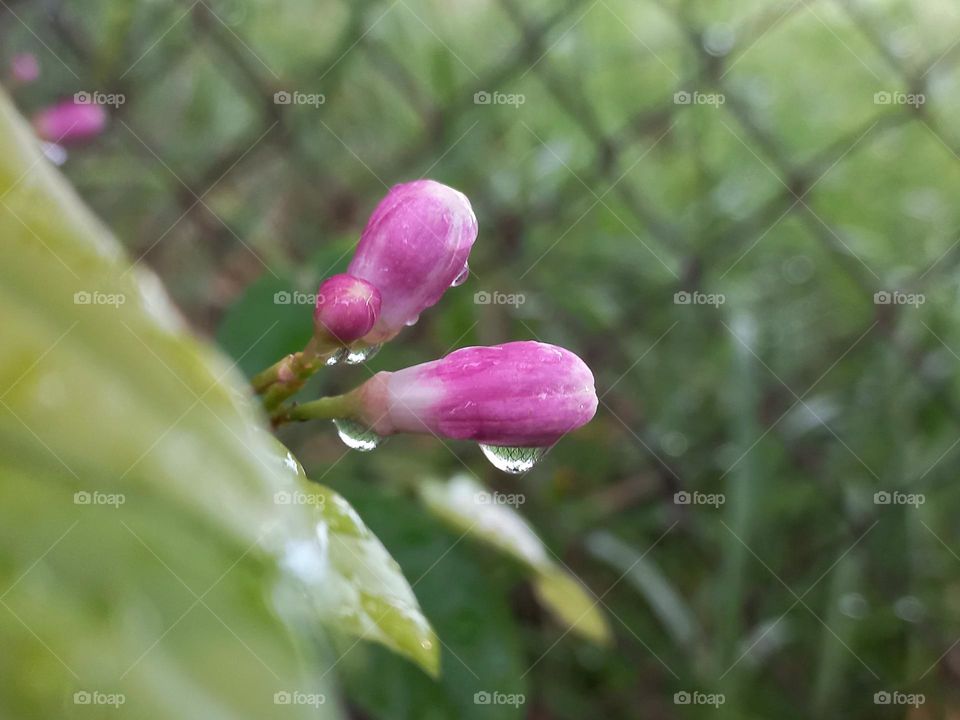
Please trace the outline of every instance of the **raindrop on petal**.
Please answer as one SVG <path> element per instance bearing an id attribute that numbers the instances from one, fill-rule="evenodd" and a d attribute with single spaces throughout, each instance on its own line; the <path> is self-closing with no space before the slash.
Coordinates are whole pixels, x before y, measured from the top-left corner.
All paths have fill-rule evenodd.
<path id="1" fill-rule="evenodd" d="M 334 366 L 344 362 L 349 352 L 346 348 L 341 348 L 336 351 L 326 359 L 326 366 Z"/>
<path id="2" fill-rule="evenodd" d="M 523 473 L 533 468 L 542 457 L 545 451 L 544 447 L 508 447 L 480 444 L 481 449 L 488 460 L 498 469 L 504 472 L 515 474 Z"/>
<path id="3" fill-rule="evenodd" d="M 61 166 L 68 160 L 68 152 L 64 147 L 56 143 L 42 142 L 41 149 L 46 158 L 52 163 L 57 166 Z"/>
<path id="4" fill-rule="evenodd" d="M 350 420 L 340 419 L 335 419 L 333 422 L 337 429 L 339 437 L 346 445 L 352 449 L 364 452 L 370 451 L 376 448 L 382 440 L 382 437 L 360 424 Z"/>
<path id="5" fill-rule="evenodd" d="M 383 345 L 377 344 L 378 345 L 365 346 L 344 350 L 343 361 L 349 365 L 353 365 L 362 363 L 372 358 L 380 349 Z"/>
<path id="6" fill-rule="evenodd" d="M 470 273 L 469 265 L 465 264 L 463 268 L 460 272 L 455 278 L 451 284 L 451 287 L 457 287 L 465 283 L 469 277 Z"/>

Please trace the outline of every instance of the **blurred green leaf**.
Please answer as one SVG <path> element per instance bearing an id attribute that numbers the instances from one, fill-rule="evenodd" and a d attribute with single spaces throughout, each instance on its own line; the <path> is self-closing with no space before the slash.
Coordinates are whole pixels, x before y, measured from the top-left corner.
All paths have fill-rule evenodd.
<path id="1" fill-rule="evenodd" d="M 362 639 L 376 641 L 410 658 L 432 676 L 438 676 L 440 657 L 438 641 L 400 567 L 347 501 L 334 491 L 321 485 L 314 485 L 318 494 L 317 513 L 319 520 L 317 531 L 327 555 L 330 570 L 323 575 L 321 591 L 327 612 L 323 615 L 332 627 Z"/>
<path id="2" fill-rule="evenodd" d="M 418 486 L 420 497 L 431 512 L 451 527 L 512 557 L 532 571 L 531 578 L 535 592 L 542 603 L 572 631 L 593 642 L 607 645 L 611 640 L 611 633 L 605 618 L 598 608 L 599 602 L 581 582 L 551 559 L 544 544 L 519 513 L 469 476 L 460 474 L 445 482 L 424 479 Z"/>
<path id="3" fill-rule="evenodd" d="M 189 336 L 153 274 L 129 265 L 113 239 L 41 156 L 35 139 L 4 96 L 0 95 L 0 329 L 0 605 L 0 716 L 43 717 L 101 714 L 107 706 L 83 700 L 98 694 L 122 698 L 125 715 L 146 718 L 275 716 L 277 693 L 311 692 L 323 705 L 293 704 L 290 717 L 333 717 L 338 714 L 327 684 L 307 667 L 323 667 L 322 639 L 314 622 L 301 627 L 302 639 L 288 631 L 302 612 L 289 577 L 278 572 L 276 563 L 290 542 L 311 539 L 309 517 L 302 507 L 277 505 L 273 495 L 288 486 L 279 455 L 258 420 L 240 378 L 224 358 Z"/>
<path id="4" fill-rule="evenodd" d="M 350 643 L 341 650 L 340 670 L 350 698 L 373 717 L 394 720 L 516 720 L 527 715 L 530 700 L 517 705 L 476 703 L 477 693 L 502 693 L 508 696 L 524 695 L 530 691 L 525 674 L 530 662 L 523 654 L 520 642 L 521 632 L 508 599 L 516 580 L 515 572 L 499 563 L 485 569 L 467 543 L 458 542 L 459 533 L 451 533 L 443 523 L 424 512 L 417 502 L 359 479 L 349 481 L 344 491 L 366 521 L 396 557 L 413 584 L 441 641 L 443 674 L 435 681 L 398 657 L 376 645 Z"/>
<path id="5" fill-rule="evenodd" d="M 643 553 L 606 531 L 597 531 L 587 538 L 587 547 L 590 552 L 616 569 L 627 582 L 639 590 L 669 632 L 674 641 L 683 646 L 688 646 L 702 634 L 693 611 L 656 564 Z"/>
<path id="6" fill-rule="evenodd" d="M 285 557 L 287 567 L 313 589 L 321 620 L 333 630 L 360 639 L 378 642 L 414 661 L 432 677 L 439 675 L 439 643 L 400 567 L 346 499 L 330 488 L 309 480 L 299 460 L 278 440 L 274 441 L 294 491 L 281 491 L 274 499 L 281 504 L 299 504 L 311 507 L 316 524 L 315 531 L 321 552 L 317 554 L 314 540 L 289 544 Z"/>

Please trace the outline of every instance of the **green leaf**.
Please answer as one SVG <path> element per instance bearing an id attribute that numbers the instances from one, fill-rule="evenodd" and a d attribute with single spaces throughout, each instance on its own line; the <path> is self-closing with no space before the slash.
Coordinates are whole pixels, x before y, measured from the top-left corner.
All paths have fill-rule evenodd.
<path id="1" fill-rule="evenodd" d="M 510 592 L 516 582 L 516 573 L 503 562 L 487 567 L 477 562 L 476 551 L 421 507 L 411 498 L 362 478 L 347 478 L 344 493 L 395 556 L 410 578 L 416 578 L 415 589 L 442 642 L 442 676 L 435 681 L 380 645 L 370 644 L 344 647 L 338 669 L 349 698 L 370 717 L 397 720 L 518 720 L 529 715 L 532 697 L 526 673 L 532 660 L 523 653 L 521 629 L 517 625 L 510 602 Z M 528 701 L 517 704 L 477 704 L 476 693 L 496 693 L 517 697 L 524 694 Z"/>
<path id="2" fill-rule="evenodd" d="M 610 644 L 611 634 L 607 621 L 599 609 L 599 600 L 574 576 L 554 561 L 543 542 L 522 516 L 507 503 L 501 502 L 483 486 L 467 475 L 456 475 L 447 483 L 426 479 L 418 485 L 420 497 L 430 511 L 449 526 L 514 558 L 531 571 L 531 581 L 541 603 L 572 631 L 597 644 Z"/>
<path id="3" fill-rule="evenodd" d="M 360 638 L 378 642 L 411 659 L 435 678 L 439 672 L 439 643 L 399 565 L 344 498 L 323 485 L 314 485 L 320 498 L 316 506 L 319 518 L 318 535 L 326 549 L 330 567 L 323 584 L 323 600 L 328 610 L 325 617 L 334 627 Z"/>
<path id="4" fill-rule="evenodd" d="M 190 336 L 153 274 L 129 264 L 118 245 L 39 152 L 36 140 L 4 95 L 0 94 L 0 441 L 0 697 L 0 717 L 47 717 L 102 712 L 102 706 L 82 708 L 84 693 L 124 698 L 123 715 L 142 718 L 277 716 L 277 693 L 304 693 L 318 702 L 288 704 L 285 717 L 337 717 L 336 702 L 320 674 L 329 667 L 315 620 L 309 620 L 290 576 L 278 570 L 289 546 L 313 538 L 311 516 L 304 506 L 275 503 L 276 493 L 290 488 L 281 456 L 251 402 L 241 378 L 224 357 Z"/>
<path id="5" fill-rule="evenodd" d="M 314 510 L 315 537 L 289 546 L 286 553 L 286 566 L 313 589 L 313 597 L 321 611 L 321 619 L 333 629 L 358 638 L 378 642 L 414 661 L 433 677 L 439 673 L 439 649 L 437 639 L 400 567 L 383 545 L 367 527 L 348 501 L 329 487 L 309 481 L 301 464 L 279 441 L 274 441 L 283 459 L 284 468 L 296 490 L 280 492 L 275 498 L 278 503 L 306 505 Z"/>

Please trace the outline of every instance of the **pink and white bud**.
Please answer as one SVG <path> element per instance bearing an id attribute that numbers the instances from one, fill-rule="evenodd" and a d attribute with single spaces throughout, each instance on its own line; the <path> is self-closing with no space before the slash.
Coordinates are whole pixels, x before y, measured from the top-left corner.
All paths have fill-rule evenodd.
<path id="1" fill-rule="evenodd" d="M 11 60 L 10 67 L 10 76 L 13 84 L 19 86 L 31 84 L 39 78 L 40 72 L 40 67 L 36 56 L 31 53 L 23 53 L 15 55 Z"/>
<path id="2" fill-rule="evenodd" d="M 338 274 L 323 281 L 318 289 L 314 317 L 314 326 L 317 337 L 324 340 L 332 340 L 344 345 L 351 343 L 367 335 L 373 327 L 379 317 L 381 308 L 381 295 L 377 288 L 369 282 L 348 274 Z"/>
<path id="3" fill-rule="evenodd" d="M 379 289 L 382 299 L 382 313 L 367 341 L 372 344 L 384 342 L 399 333 L 405 325 L 414 324 L 423 310 L 437 303 L 445 291 L 467 272 L 467 259 L 478 232 L 476 217 L 466 196 L 450 187 L 431 180 L 419 180 L 394 186 L 372 213 L 348 269 L 348 273 L 369 281 Z"/>
<path id="4" fill-rule="evenodd" d="M 37 113 L 32 120 L 36 134 L 43 140 L 64 145 L 88 140 L 100 134 L 106 126 L 108 117 L 103 105 L 78 103 L 71 99 L 60 102 Z"/>
<path id="5" fill-rule="evenodd" d="M 538 342 L 524 341 L 488 347 L 467 347 L 440 359 L 394 372 L 380 372 L 356 390 L 357 419 L 381 435 L 430 432 L 443 437 L 474 440 L 482 444 L 509 447 L 544 447 L 554 444 L 564 435 L 585 424 L 594 416 L 598 404 L 592 372 L 578 356 L 562 348 Z"/>

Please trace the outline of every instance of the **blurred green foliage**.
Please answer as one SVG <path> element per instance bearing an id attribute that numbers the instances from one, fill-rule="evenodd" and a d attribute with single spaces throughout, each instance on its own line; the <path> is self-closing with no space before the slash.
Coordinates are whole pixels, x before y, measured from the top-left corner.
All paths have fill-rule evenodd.
<path id="1" fill-rule="evenodd" d="M 78 89 L 125 93 L 105 136 L 72 152 L 64 172 L 135 257 L 157 271 L 193 327 L 217 340 L 248 375 L 300 346 L 309 331 L 309 307 L 273 303 L 275 292 L 313 292 L 320 278 L 343 269 L 367 215 L 389 185 L 426 174 L 468 194 L 482 229 L 470 262 L 472 276 L 365 366 L 325 373 L 306 388 L 304 397 L 351 388 L 374 372 L 429 360 L 463 345 L 536 337 L 575 350 L 593 367 L 602 401 L 596 420 L 564 441 L 519 482 L 490 469 L 474 446 L 417 437 L 394 438 L 370 455 L 347 453 L 330 427 L 311 425 L 282 431 L 312 478 L 342 492 L 400 563 L 443 646 L 439 681 L 379 647 L 347 644 L 334 657 L 346 699 L 357 717 L 855 718 L 955 716 L 960 672 L 960 532 L 957 528 L 960 333 L 955 324 L 960 136 L 951 122 L 958 109 L 960 8 L 944 0 L 720 0 L 277 2 L 246 0 L 123 3 L 94 0 L 83 4 L 10 2 L 0 29 L 4 51 L 36 51 L 43 65 L 42 80 L 14 95 L 25 114 Z M 410 490 L 416 482 L 464 472 L 500 492 L 526 495 L 521 511 L 553 553 L 592 589 L 617 638 L 607 650 L 579 641 L 538 604 L 525 572 L 431 518 Z M 874 704 L 877 692 L 924 693 L 921 709 Z M 677 692 L 724 693 L 722 707 L 675 703 Z M 521 706 L 474 704 L 477 691 L 526 695 Z M 875 492 L 923 493 L 923 505 L 876 504 Z M 277 91 L 324 94 L 319 106 L 274 103 Z M 479 291 L 523 294 L 522 305 L 476 304 Z M 723 494 L 723 505 L 676 503 L 677 492 Z M 483 92 L 523 96 L 522 104 L 475 103 Z M 876 292 L 920 294 L 914 305 Z"/>

